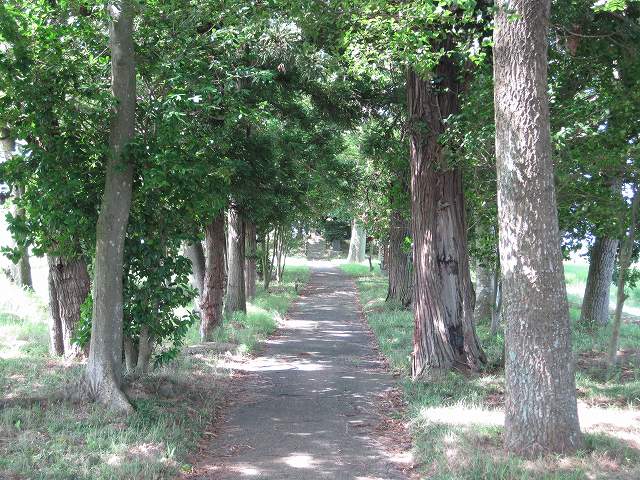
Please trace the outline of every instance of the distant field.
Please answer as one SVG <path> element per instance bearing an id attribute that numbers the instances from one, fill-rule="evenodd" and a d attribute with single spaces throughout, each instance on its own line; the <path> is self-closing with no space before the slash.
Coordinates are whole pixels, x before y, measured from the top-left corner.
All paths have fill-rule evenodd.
<path id="1" fill-rule="evenodd" d="M 573 306 L 579 307 L 582 301 L 584 294 L 589 267 L 587 263 L 569 262 L 565 262 L 564 266 L 568 297 Z M 629 315 L 640 316 L 640 287 L 628 290 L 629 297 L 627 298 L 623 311 Z M 617 289 L 613 283 L 610 287 L 610 309 L 615 308 Z"/>

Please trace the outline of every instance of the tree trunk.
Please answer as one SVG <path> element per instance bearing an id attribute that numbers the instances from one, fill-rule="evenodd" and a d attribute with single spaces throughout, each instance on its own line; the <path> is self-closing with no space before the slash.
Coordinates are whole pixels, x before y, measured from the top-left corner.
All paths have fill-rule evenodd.
<path id="1" fill-rule="evenodd" d="M 474 295 L 470 274 L 467 244 L 467 230 L 461 170 L 447 168 L 439 137 L 445 130 L 444 119 L 458 111 L 458 92 L 462 89 L 458 81 L 460 73 L 452 58 L 443 56 L 434 75 L 441 79 L 438 88 L 412 71 L 408 73 L 407 92 L 411 127 L 411 185 L 412 229 L 414 245 L 414 344 L 412 356 L 412 373 L 414 378 L 435 375 L 457 367 L 479 370 L 486 360 L 477 338 L 473 321 Z"/>
<path id="2" fill-rule="evenodd" d="M 124 347 L 125 367 L 127 372 L 133 372 L 135 371 L 138 359 L 138 350 L 137 346 L 130 337 L 126 336 L 124 339 Z"/>
<path id="3" fill-rule="evenodd" d="M 502 308 L 502 283 L 499 272 L 499 268 L 495 268 L 493 277 L 491 311 L 491 322 L 490 331 L 491 335 L 495 337 L 497 335 L 500 323 Z"/>
<path id="4" fill-rule="evenodd" d="M 138 356 L 136 366 L 136 372 L 139 374 L 143 374 L 148 373 L 150 361 L 153 351 L 153 336 L 150 334 L 148 326 L 144 325 L 141 329 L 137 346 Z"/>
<path id="5" fill-rule="evenodd" d="M 58 298 L 56 290 L 56 284 L 53 277 L 53 269 L 50 267 L 48 273 L 49 308 L 49 330 L 50 350 L 51 354 L 59 356 L 64 355 L 64 345 L 62 329 L 62 323 L 59 310 L 58 302 Z M 47 259 L 50 266 L 51 264 L 51 259 Z"/>
<path id="6" fill-rule="evenodd" d="M 503 307 L 506 326 L 505 342 L 506 346 L 505 364 L 506 390 L 505 445 L 508 451 L 528 457 L 550 452 L 573 452 L 582 445 L 578 420 L 568 304 L 563 270 L 552 162 L 547 87 L 547 53 L 550 0 L 498 0 L 494 36 L 495 109 L 500 263 L 503 285 Z"/>
<path id="7" fill-rule="evenodd" d="M 52 288 L 53 296 L 50 291 L 50 310 L 58 314 L 62 331 L 64 357 L 75 357 L 82 351 L 78 346 L 72 344 L 72 339 L 75 328 L 80 319 L 81 307 L 90 291 L 90 280 L 86 263 L 83 258 L 69 259 L 64 257 L 48 255 L 48 259 L 50 284 Z"/>
<path id="8" fill-rule="evenodd" d="M 410 254 L 406 253 L 403 248 L 405 237 L 411 237 L 410 223 L 403 215 L 401 211 L 393 209 L 391 213 L 389 239 L 389 273 L 388 292 L 386 301 L 391 302 L 400 306 L 405 309 L 411 306 L 413 295 L 413 279 Z"/>
<path id="9" fill-rule="evenodd" d="M 366 243 L 366 231 L 360 221 L 354 218 L 352 222 L 352 226 L 349 252 L 347 262 L 352 263 L 361 263 L 365 261 Z"/>
<path id="10" fill-rule="evenodd" d="M 610 291 L 619 241 L 617 239 L 606 237 L 597 237 L 591 249 L 588 275 L 586 285 L 581 311 L 580 322 L 587 325 L 607 325 L 609 318 Z"/>
<path id="11" fill-rule="evenodd" d="M 124 244 L 132 197 L 133 163 L 125 149 L 135 135 L 136 81 L 133 36 L 134 7 L 131 0 L 112 0 L 108 8 L 111 19 L 109 28 L 112 66 L 112 90 L 116 104 L 110 130 L 110 154 L 107 162 L 105 185 L 96 231 L 96 244 L 92 331 L 87 376 L 95 398 L 117 412 L 130 413 L 133 409 L 120 387 L 122 374 L 123 317 L 123 266 Z"/>
<path id="12" fill-rule="evenodd" d="M 479 261 L 476 263 L 476 283 L 475 290 L 476 294 L 474 314 L 476 323 L 490 319 L 492 315 L 493 306 L 494 288 L 493 282 L 494 278 L 493 272 Z"/>
<path id="13" fill-rule="evenodd" d="M 224 213 L 222 212 L 205 228 L 206 260 L 206 265 L 204 279 L 204 287 L 200 305 L 201 313 L 200 335 L 202 341 L 209 341 L 216 327 L 222 324 L 222 312 L 224 295 L 225 267 L 224 246 L 225 242 L 224 219 Z"/>
<path id="14" fill-rule="evenodd" d="M 253 300 L 256 294 L 257 274 L 257 269 L 256 265 L 257 261 L 257 250 L 256 227 L 255 223 L 246 220 L 245 225 L 246 256 L 245 259 L 245 292 L 248 300 Z"/>
<path id="15" fill-rule="evenodd" d="M 230 315 L 237 311 L 246 312 L 245 280 L 244 279 L 245 244 L 244 235 L 244 223 L 241 216 L 236 207 L 232 205 L 229 209 L 228 218 L 228 238 L 227 247 L 228 257 L 227 261 L 228 269 L 227 292 L 225 306 L 225 314 Z"/>
<path id="16" fill-rule="evenodd" d="M 619 259 L 619 269 L 617 283 L 617 299 L 612 328 L 612 332 L 608 348 L 608 358 L 609 372 L 611 375 L 613 368 L 617 362 L 617 354 L 619 339 L 623 306 L 627 296 L 625 292 L 625 287 L 628 273 L 631 263 L 635 239 L 636 227 L 638 220 L 638 211 L 640 200 L 640 194 L 638 191 L 638 187 L 634 185 L 634 194 L 632 202 L 631 215 L 631 223 L 626 237 L 625 237 Z"/>
<path id="17" fill-rule="evenodd" d="M 204 283 L 204 279 L 206 264 L 204 250 L 200 241 L 197 241 L 193 243 L 184 243 L 184 252 L 186 257 L 190 260 L 192 267 L 191 282 L 198 292 L 198 299 L 195 303 L 197 310 L 203 295 Z"/>
<path id="18" fill-rule="evenodd" d="M 12 279 L 19 287 L 33 288 L 30 263 L 29 254 L 27 245 L 16 245 L 20 252 L 20 257 L 18 261 L 11 270 Z M 2 154 L 5 160 L 9 160 L 12 157 L 15 150 L 15 140 L 11 135 L 9 128 L 4 127 L 0 129 L 0 145 L 2 149 Z M 18 202 L 23 192 L 21 187 L 17 185 L 13 187 L 14 200 Z M 11 213 L 17 218 L 24 217 L 25 213 L 24 209 L 16 206 Z"/>

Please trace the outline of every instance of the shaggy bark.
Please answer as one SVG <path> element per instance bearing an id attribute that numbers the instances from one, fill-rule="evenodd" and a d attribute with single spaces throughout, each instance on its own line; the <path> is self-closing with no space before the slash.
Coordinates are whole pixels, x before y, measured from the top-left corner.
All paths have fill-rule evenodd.
<path id="1" fill-rule="evenodd" d="M 391 211 L 389 241 L 389 259 L 388 266 L 389 274 L 388 292 L 386 301 L 395 303 L 403 308 L 408 308 L 411 306 L 413 294 L 413 279 L 410 253 L 406 253 L 403 248 L 405 238 L 411 236 L 410 222 L 404 217 L 401 211 L 395 209 Z"/>
<path id="2" fill-rule="evenodd" d="M 500 263 L 503 285 L 503 305 L 506 328 L 505 376 L 506 380 L 505 431 L 505 445 L 508 451 L 528 457 L 551 452 L 573 452 L 581 446 L 581 439 L 577 410 L 569 315 L 561 252 L 552 160 L 547 87 L 547 53 L 550 0 L 498 0 L 494 37 L 495 109 Z"/>
<path id="3" fill-rule="evenodd" d="M 606 237 L 597 237 L 590 251 L 590 258 L 588 274 L 584 296 L 581 311 L 580 322 L 587 325 L 606 325 L 609 320 L 610 292 L 618 246 L 619 242 L 618 239 Z"/>
<path id="4" fill-rule="evenodd" d="M 619 339 L 623 306 L 627 296 L 625 292 L 625 288 L 628 272 L 631 265 L 634 244 L 636 233 L 636 227 L 638 220 L 638 212 L 640 200 L 640 194 L 636 185 L 635 187 L 631 211 L 631 223 L 627 234 L 624 239 L 619 259 L 619 269 L 617 283 L 617 299 L 612 328 L 612 332 L 608 348 L 608 356 L 609 372 L 610 374 L 617 362 L 617 354 Z"/>
<path id="5" fill-rule="evenodd" d="M 412 236 L 414 243 L 414 337 L 412 359 L 412 373 L 414 378 L 435 375 L 457 367 L 479 370 L 486 360 L 477 337 L 473 321 L 474 295 L 470 274 L 467 244 L 467 231 L 461 169 L 447 167 L 439 137 L 445 130 L 444 120 L 459 110 L 460 72 L 452 57 L 443 56 L 433 75 L 441 80 L 436 84 L 422 78 L 412 71 L 408 72 L 407 91 L 411 130 L 410 148 L 411 171 Z M 447 41 L 442 47 L 449 50 L 451 41 Z"/>
<path id="6" fill-rule="evenodd" d="M 251 300 L 256 296 L 257 273 L 257 250 L 256 225 L 250 221 L 245 221 L 245 239 L 246 243 L 245 247 L 246 251 L 245 264 L 245 290 L 247 300 Z"/>
<path id="7" fill-rule="evenodd" d="M 222 324 L 222 313 L 224 294 L 225 270 L 225 258 L 224 253 L 225 245 L 224 214 L 220 213 L 205 229 L 205 251 L 206 257 L 203 293 L 200 304 L 201 314 L 200 334 L 202 342 L 210 340 L 215 328 Z"/>
<path id="8" fill-rule="evenodd" d="M 114 1 L 109 4 L 110 24 L 109 31 L 110 37 L 112 80 L 112 91 L 116 104 L 110 128 L 110 154 L 107 161 L 105 185 L 96 230 L 96 243 L 92 330 L 89 359 L 87 366 L 87 378 L 96 399 L 115 411 L 127 414 L 132 411 L 131 405 L 120 387 L 122 375 L 123 315 L 123 266 L 124 244 L 132 196 L 133 164 L 125 151 L 135 134 L 136 83 L 133 32 L 134 8 L 131 0 Z"/>
<path id="9" fill-rule="evenodd" d="M 228 221 L 227 264 L 228 268 L 227 291 L 226 299 L 224 308 L 225 314 L 230 315 L 237 311 L 246 312 L 246 302 L 244 272 L 245 253 L 244 224 L 242 218 L 235 205 L 233 205 L 229 208 Z"/>
<path id="10" fill-rule="evenodd" d="M 52 324 L 56 322 L 53 315 L 57 315 L 60 324 L 64 357 L 76 357 L 81 351 L 80 347 L 72 344 L 72 339 L 75 328 L 80 319 L 81 308 L 90 290 L 90 280 L 86 263 L 82 258 L 69 259 L 64 257 L 48 255 L 50 294 L 50 308 L 52 315 Z"/>
<path id="11" fill-rule="evenodd" d="M 352 226 L 349 250 L 347 261 L 351 263 L 361 263 L 365 261 L 366 245 L 366 231 L 360 221 L 354 218 L 352 222 Z"/>
<path id="12" fill-rule="evenodd" d="M 29 254 L 27 245 L 16 245 L 20 253 L 20 258 L 10 271 L 12 279 L 18 286 L 33 289 Z M 0 144 L 3 156 L 7 161 L 12 157 L 15 150 L 15 140 L 11 135 L 9 128 L 4 127 L 0 129 Z M 17 185 L 13 187 L 13 195 L 15 200 L 18 201 L 22 195 L 23 191 L 21 187 Z M 12 213 L 16 218 L 24 217 L 25 213 L 24 209 L 19 207 L 14 207 Z"/>

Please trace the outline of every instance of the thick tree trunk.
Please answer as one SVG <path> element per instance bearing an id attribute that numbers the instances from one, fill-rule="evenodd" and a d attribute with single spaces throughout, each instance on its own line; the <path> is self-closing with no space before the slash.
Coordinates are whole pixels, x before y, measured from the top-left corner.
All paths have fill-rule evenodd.
<path id="1" fill-rule="evenodd" d="M 354 218 L 352 222 L 352 226 L 349 250 L 347 261 L 350 263 L 361 263 L 365 261 L 366 245 L 366 232 L 361 222 Z"/>
<path id="2" fill-rule="evenodd" d="M 412 356 L 412 373 L 414 378 L 435 375 L 457 367 L 479 370 L 486 360 L 477 338 L 473 321 L 474 296 L 469 267 L 466 218 L 461 170 L 446 167 L 442 147 L 438 140 L 445 128 L 444 119 L 458 111 L 459 80 L 460 73 L 453 60 L 445 55 L 436 69 L 435 76 L 441 79 L 438 86 L 421 78 L 413 71 L 409 72 L 407 86 L 408 103 L 411 125 L 411 183 L 412 227 L 414 246 L 414 344 Z"/>
<path id="3" fill-rule="evenodd" d="M 406 253 L 403 248 L 405 237 L 411 237 L 410 223 L 399 210 L 395 209 L 391 211 L 389 239 L 389 275 L 388 292 L 386 301 L 399 305 L 403 308 L 410 308 L 413 296 L 413 275 L 410 254 Z"/>
<path id="4" fill-rule="evenodd" d="M 547 87 L 547 53 L 550 0 L 498 0 L 494 37 L 495 108 L 500 262 L 503 285 L 503 306 L 506 325 L 506 349 L 505 362 L 506 392 L 505 445 L 508 451 L 528 457 L 550 452 L 573 452 L 582 445 L 578 420 L 568 304 L 563 270 L 552 162 Z"/>
<path id="5" fill-rule="evenodd" d="M 53 277 L 53 271 L 50 266 L 48 274 L 49 308 L 49 345 L 50 353 L 54 355 L 60 356 L 64 355 L 64 344 L 62 326 L 58 303 L 58 298 L 56 290 L 56 284 Z M 49 265 L 51 265 L 51 260 L 48 258 Z"/>
<path id="6" fill-rule="evenodd" d="M 249 300 L 253 300 L 256 294 L 257 274 L 257 250 L 256 225 L 250 221 L 245 221 L 245 228 L 246 253 L 245 262 L 245 288 L 246 298 Z"/>
<path id="7" fill-rule="evenodd" d="M 117 412 L 128 413 L 132 411 L 132 407 L 120 387 L 122 374 L 123 314 L 123 261 L 125 237 L 132 197 L 133 165 L 126 152 L 126 148 L 135 135 L 136 84 L 133 33 L 134 8 L 131 0 L 114 0 L 109 4 L 111 61 L 112 65 L 112 90 L 116 103 L 110 131 L 110 154 L 107 162 L 105 185 L 96 231 L 95 273 L 93 295 L 93 318 L 89 360 L 87 366 L 87 377 L 95 398 Z"/>
<path id="8" fill-rule="evenodd" d="M 226 315 L 230 315 L 237 311 L 246 312 L 246 302 L 244 272 L 245 252 L 244 227 L 244 223 L 241 216 L 236 207 L 232 205 L 229 209 L 228 218 L 228 235 L 227 250 L 228 254 L 227 263 L 228 269 L 227 292 L 224 309 Z"/>
<path id="9" fill-rule="evenodd" d="M 80 347 L 72 344 L 72 339 L 75 328 L 80 319 L 80 313 L 81 307 L 90 291 L 90 280 L 86 263 L 83 258 L 69 259 L 58 256 L 48 256 L 49 276 L 52 292 L 50 292 L 50 306 L 51 312 L 57 312 L 62 330 L 63 349 L 65 357 L 76 357 L 81 351 Z"/>
<path id="10" fill-rule="evenodd" d="M 476 296 L 475 303 L 474 316 L 476 322 L 484 321 L 490 319 L 492 315 L 493 306 L 494 288 L 493 282 L 494 278 L 492 270 L 483 265 L 479 260 L 476 264 L 476 283 L 475 290 Z"/>
<path id="11" fill-rule="evenodd" d="M 184 243 L 184 252 L 186 257 L 190 260 L 192 267 L 191 282 L 194 288 L 196 288 L 198 292 L 198 299 L 195 303 L 197 309 L 199 308 L 199 304 L 202 298 L 204 286 L 204 280 L 206 265 L 204 250 L 200 241 L 197 241 L 193 243 Z"/>
<path id="12" fill-rule="evenodd" d="M 640 200 L 640 193 L 636 184 L 632 201 L 631 216 L 631 223 L 627 234 L 624 239 L 622 248 L 619 258 L 619 272 L 617 282 L 617 299 L 612 328 L 612 332 L 608 348 L 608 357 L 609 373 L 612 373 L 613 368 L 617 362 L 617 354 L 619 339 L 623 306 L 627 297 L 625 289 L 628 272 L 631 264 L 636 232 L 636 225 L 638 221 L 638 212 Z"/>
<path id="13" fill-rule="evenodd" d="M 11 270 L 12 279 L 18 286 L 32 289 L 33 287 L 28 247 L 25 245 L 17 245 L 20 252 L 20 257 L 18 261 Z M 15 140 L 11 135 L 9 128 L 4 127 L 0 129 L 0 144 L 3 156 L 7 161 L 12 157 L 16 147 Z M 13 187 L 13 195 L 15 200 L 18 201 L 22 195 L 23 191 L 21 187 L 17 185 Z M 17 218 L 24 217 L 25 213 L 24 209 L 16 206 L 11 213 Z"/>
<path id="14" fill-rule="evenodd" d="M 588 274 L 581 312 L 580 322 L 587 325 L 606 325 L 609 320 L 610 291 L 619 241 L 617 239 L 605 237 L 597 237 L 591 249 Z"/>
<path id="15" fill-rule="evenodd" d="M 222 324 L 222 312 L 224 295 L 225 267 L 224 247 L 225 243 L 224 214 L 220 213 L 205 229 L 206 263 L 203 293 L 200 306 L 201 314 L 200 336 L 202 341 L 209 341 L 216 327 Z"/>

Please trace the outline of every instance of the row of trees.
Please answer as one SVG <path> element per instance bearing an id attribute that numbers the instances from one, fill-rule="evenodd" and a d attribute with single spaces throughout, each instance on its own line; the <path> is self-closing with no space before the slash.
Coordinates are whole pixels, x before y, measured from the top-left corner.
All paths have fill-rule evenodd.
<path id="1" fill-rule="evenodd" d="M 60 325 L 62 350 L 72 348 L 71 337 L 89 343 L 88 379 L 96 398 L 123 412 L 132 408 L 120 389 L 123 349 L 127 368 L 145 368 L 154 345 L 162 347 L 157 359 L 172 358 L 192 317 L 176 317 L 176 307 L 186 305 L 195 295 L 186 282 L 190 272 L 198 289 L 202 338 L 208 339 L 225 314 L 242 311 L 260 273 L 266 283 L 281 275 L 284 254 L 294 230 L 333 215 L 353 218 L 353 259 L 362 258 L 365 225 L 386 247 L 390 301 L 413 310 L 415 325 L 412 370 L 417 381 L 455 369 L 483 370 L 486 358 L 475 331 L 471 257 L 476 263 L 478 302 L 476 319 L 492 311 L 496 327 L 498 303 L 506 324 L 507 447 L 523 455 L 574 450 L 580 446 L 567 301 L 561 261 L 560 238 L 570 249 L 595 238 L 584 322 L 593 322 L 610 278 L 616 247 L 637 211 L 623 198 L 622 191 L 636 191 L 635 151 L 638 137 L 638 4 L 615 0 L 591 5 L 557 0 L 551 12 L 550 2 L 422 0 L 397 3 L 362 0 L 326 2 L 271 1 L 264 3 L 206 0 L 192 2 L 112 0 L 106 12 L 98 1 L 9 0 L 0 7 L 0 33 L 5 53 L 0 59 L 0 114 L 4 137 L 24 143 L 2 167 L 1 176 L 12 188 L 13 259 L 26 259 L 26 247 L 49 257 L 52 326 Z M 620 264 L 622 287 L 634 249 L 631 228 Z"/>
<path id="2" fill-rule="evenodd" d="M 87 378 L 93 397 L 123 412 L 132 408 L 120 388 L 123 369 L 146 371 L 152 359 L 161 363 L 175 356 L 195 315 L 175 313 L 194 299 L 201 318 L 201 339 L 208 341 L 225 316 L 246 311 L 246 299 L 254 296 L 259 275 L 267 288 L 272 277 L 280 280 L 293 227 L 334 205 L 332 196 L 342 188 L 330 179 L 343 177 L 346 185 L 353 173 L 352 164 L 338 156 L 343 144 L 341 130 L 351 124 L 360 112 L 348 101 L 354 88 L 349 79 L 335 77 L 341 60 L 321 51 L 279 6 L 207 1 L 192 2 L 186 15 L 181 2 L 112 1 L 105 11 L 101 2 L 13 1 L 0 5 L 0 33 L 6 53 L 1 60 L 0 97 L 5 156 L 0 176 L 10 186 L 13 208 L 9 218 L 16 245 L 5 252 L 28 266 L 28 245 L 35 254 L 48 256 L 52 351 L 58 354 L 75 355 L 83 348 L 88 351 Z"/>
<path id="3" fill-rule="evenodd" d="M 609 352 L 610 364 L 615 362 L 625 283 L 630 276 L 637 209 L 638 86 L 640 11 L 634 2 L 600 2 L 595 5 L 556 1 L 552 7 L 546 2 L 507 2 L 409 2 L 400 5 L 360 1 L 365 14 L 349 27 L 350 68 L 387 91 L 379 103 L 372 104 L 365 125 L 358 131 L 363 176 L 360 197 L 368 199 L 359 209 L 374 237 L 388 246 L 383 264 L 389 273 L 388 301 L 403 307 L 412 306 L 415 323 L 412 371 L 415 379 L 432 377 L 453 369 L 483 370 L 486 359 L 475 332 L 475 322 L 490 319 L 494 334 L 501 319 L 505 321 L 507 403 L 506 442 L 508 449 L 528 456 L 550 451 L 575 451 L 580 445 L 567 297 L 561 255 L 589 246 L 590 266 L 579 328 L 592 330 L 609 321 L 609 289 L 617 269 L 618 297 Z M 474 293 L 469 265 L 475 265 L 476 284 Z M 420 27 L 421 21 L 433 26 L 427 31 Z"/>

